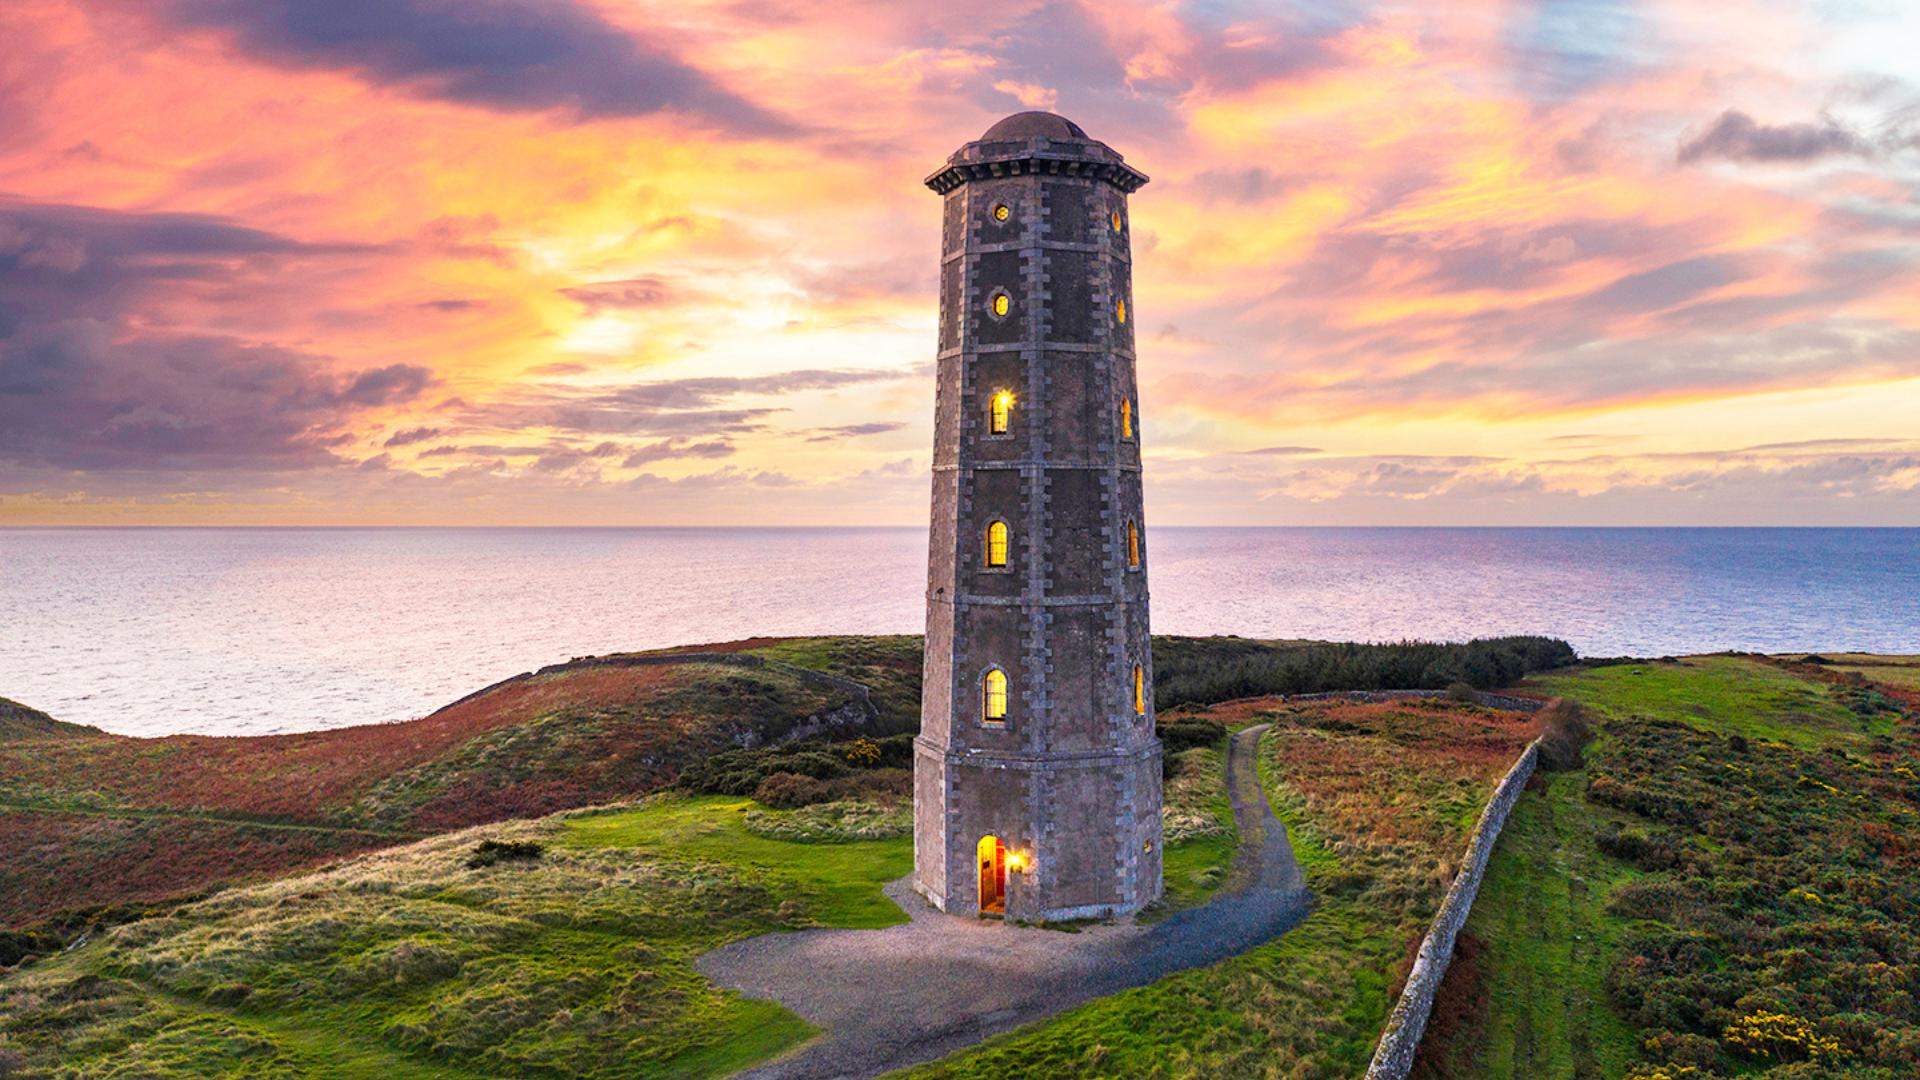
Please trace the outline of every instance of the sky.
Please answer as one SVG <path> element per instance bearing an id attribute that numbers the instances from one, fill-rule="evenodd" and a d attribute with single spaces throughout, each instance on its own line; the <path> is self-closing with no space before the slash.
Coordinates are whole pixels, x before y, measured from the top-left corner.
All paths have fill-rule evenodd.
<path id="1" fill-rule="evenodd" d="M 1155 524 L 1920 525 L 1920 6 L 1903 0 L 1816 2 L 1038 3 L 548 0 L 5 0 L 0 28 L 0 524 L 919 525 L 927 520 L 940 201 L 921 181 L 1001 115 L 1035 107 L 1064 113 L 1153 178 L 1131 201 L 1147 513 Z"/>

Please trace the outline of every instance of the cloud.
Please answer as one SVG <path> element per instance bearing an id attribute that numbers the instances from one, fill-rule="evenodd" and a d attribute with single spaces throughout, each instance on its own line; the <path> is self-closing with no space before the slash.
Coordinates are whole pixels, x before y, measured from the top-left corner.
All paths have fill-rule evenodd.
<path id="1" fill-rule="evenodd" d="M 426 369 L 401 365 L 345 376 L 327 374 L 325 358 L 217 337 L 146 337 L 116 342 L 99 323 L 82 320 L 32 328 L 0 339 L 0 460 L 86 469 L 304 468 L 337 463 L 327 444 L 336 428 L 367 407 L 408 400 L 432 380 Z"/>
<path id="2" fill-rule="evenodd" d="M 784 406 L 742 404 L 739 399 L 769 397 L 903 379 L 912 373 L 897 369 L 804 369 L 759 376 L 716 376 L 640 382 L 621 387 L 584 389 L 547 384 L 471 409 L 471 422 L 516 429 L 533 427 L 592 433 L 687 437 L 742 433 L 756 430 Z"/>
<path id="3" fill-rule="evenodd" d="M 825 442 L 848 438 L 887 433 L 903 429 L 906 425 L 902 422 L 892 422 L 870 422 L 813 429 L 815 433 L 808 437 L 808 442 Z"/>
<path id="4" fill-rule="evenodd" d="M 383 445 L 388 448 L 400 447 L 425 441 L 444 434 L 443 429 L 432 427 L 416 427 L 397 431 L 386 440 Z"/>
<path id="5" fill-rule="evenodd" d="M 793 133 L 793 124 L 723 88 L 706 75 L 655 44 L 638 39 L 584 5 L 566 0 L 493 0 L 473 5 L 437 0 L 173 0 L 161 8 L 175 23 L 223 32 L 244 52 L 284 67 L 346 69 L 375 84 L 398 86 L 416 94 L 502 111 L 558 111 L 589 119 L 683 112 L 741 135 L 783 135 Z"/>
<path id="6" fill-rule="evenodd" d="M 245 292 L 244 283 L 283 272 L 291 260 L 365 252 L 365 247 L 309 245 L 205 215 L 126 212 L 0 199 L 0 460 L 81 468 L 165 469 L 262 467 L 280 469 L 334 464 L 339 430 L 361 412 L 414 400 L 435 378 L 425 366 L 400 362 L 343 373 L 329 357 L 224 333 L 195 331 L 156 317 L 156 306 L 182 292 L 222 299 Z"/>
<path id="7" fill-rule="evenodd" d="M 732 442 L 722 439 L 697 442 L 679 439 L 666 439 L 636 448 L 623 459 L 622 464 L 624 468 L 638 468 L 658 461 L 689 458 L 704 458 L 709 459 L 730 456 L 736 452 L 736 448 Z"/>
<path id="8" fill-rule="evenodd" d="M 622 310 L 656 306 L 665 302 L 672 296 L 672 292 L 663 280 L 655 277 L 638 277 L 622 280 L 599 282 L 561 289 L 562 294 L 581 303 L 592 315 L 608 310 Z"/>
<path id="9" fill-rule="evenodd" d="M 1858 134 L 1829 118 L 1822 118 L 1818 123 L 1760 124 L 1744 111 L 1728 109 L 1705 131 L 1684 143 L 1678 151 L 1677 160 L 1684 164 L 1711 158 L 1753 162 L 1804 162 L 1837 155 L 1863 156 L 1873 153 L 1873 146 Z"/>
<path id="10" fill-rule="evenodd" d="M 1307 446 L 1271 446 L 1247 451 L 1245 453 L 1253 455 L 1280 456 L 1293 456 L 1315 454 L 1322 452 L 1320 448 Z"/>

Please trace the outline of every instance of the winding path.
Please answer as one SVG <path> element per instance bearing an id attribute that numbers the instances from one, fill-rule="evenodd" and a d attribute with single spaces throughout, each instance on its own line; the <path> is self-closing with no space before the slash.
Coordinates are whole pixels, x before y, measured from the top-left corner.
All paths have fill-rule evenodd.
<path id="1" fill-rule="evenodd" d="M 1225 769 L 1240 840 L 1229 882 L 1211 901 L 1148 926 L 1129 921 L 1089 926 L 1076 933 L 944 915 L 913 893 L 905 878 L 885 890 L 909 915 L 910 923 L 878 930 L 820 930 L 762 935 L 713 950 L 696 961 L 699 969 L 715 982 L 753 997 L 774 998 L 825 1031 L 822 1036 L 789 1054 L 741 1075 L 756 1080 L 816 1080 L 865 1077 L 936 1058 L 1008 1029 L 1187 968 L 1215 963 L 1284 933 L 1303 918 L 1312 905 L 1282 823 L 1273 815 L 1260 788 L 1254 758 L 1264 725 L 1237 732 L 1229 742 Z"/>

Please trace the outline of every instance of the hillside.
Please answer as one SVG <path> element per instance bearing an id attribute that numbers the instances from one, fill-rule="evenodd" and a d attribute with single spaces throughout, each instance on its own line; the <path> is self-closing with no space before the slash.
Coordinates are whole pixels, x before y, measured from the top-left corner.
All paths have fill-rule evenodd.
<path id="1" fill-rule="evenodd" d="M 1712 655 L 1669 662 L 1617 663 L 1531 680 L 1537 689 L 1586 702 L 1601 721 L 1583 772 L 1557 775 L 1527 790 L 1503 834 L 1443 994 L 1442 1023 L 1428 1035 L 1421 1074 L 1430 1077 L 1635 1077 L 1649 1080 L 1735 1076 L 1892 1080 L 1920 1075 L 1920 711 L 1920 692 L 1859 676 L 1913 670 L 1912 658 L 1849 657 L 1843 665 Z"/>
<path id="2" fill-rule="evenodd" d="M 909 870 L 912 840 L 900 829 L 878 831 L 856 803 L 773 810 L 738 796 L 661 794 L 632 805 L 490 824 L 359 856 L 327 869 L 236 889 L 103 931 L 89 944 L 0 978 L 0 1058 L 27 1074 L 249 1077 L 718 1077 L 808 1039 L 813 1029 L 783 1007 L 717 990 L 691 966 L 699 953 L 746 935 L 812 926 L 882 927 L 905 919 L 879 888 Z M 1215 968 L 1197 969 L 1043 1024 L 1049 1054 L 1017 1034 L 1011 1053 L 1056 1075 L 1116 1075 L 1073 1067 L 1090 1041 L 1121 1039 L 1142 1004 L 1163 1020 L 1114 1044 L 1129 1055 L 1169 1053 L 1244 1067 L 1273 1052 L 1266 1008 L 1283 999 L 1292 1013 L 1286 1046 L 1331 1066 L 1365 1055 L 1412 925 L 1429 910 L 1473 810 L 1504 763 L 1531 735 L 1530 717 L 1443 701 L 1376 705 L 1323 702 L 1295 706 L 1264 699 L 1170 716 L 1186 743 L 1169 814 L 1168 863 L 1215 879 L 1187 884 L 1173 906 L 1198 902 L 1217 880 L 1234 845 L 1208 817 L 1225 801 L 1217 750 L 1227 731 L 1255 722 L 1275 725 L 1262 757 L 1318 888 L 1338 897 L 1287 938 Z M 956 1073 L 1003 1072 L 1007 1051 L 994 1042 L 952 1064 Z M 1368 775 L 1384 760 L 1397 759 L 1394 784 L 1372 784 Z M 1199 1000 L 1214 1001 L 1206 1026 L 1187 1022 Z M 1425 807 L 1387 827 L 1390 807 Z"/>
<path id="3" fill-rule="evenodd" d="M 0 929 L 46 926 L 54 933 L 124 905 L 151 903 L 471 825 L 631 797 L 671 783 L 685 766 L 725 748 L 776 740 L 803 728 L 830 725 L 863 732 L 879 725 L 871 709 L 858 697 L 789 666 L 699 661 L 630 663 L 618 658 L 570 662 L 502 683 L 413 722 L 254 738 L 187 736 L 137 740 L 59 724 L 33 739 L 0 742 L 0 851 Z M 7 941 L 0 938 L 0 963 L 8 962 Z"/>

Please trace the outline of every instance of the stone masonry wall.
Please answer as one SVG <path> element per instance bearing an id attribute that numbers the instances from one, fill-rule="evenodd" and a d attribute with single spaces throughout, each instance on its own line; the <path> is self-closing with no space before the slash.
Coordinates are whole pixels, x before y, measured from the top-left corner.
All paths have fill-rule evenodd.
<path id="1" fill-rule="evenodd" d="M 1452 884 L 1421 946 L 1405 987 L 1388 1018 L 1375 1055 L 1365 1075 L 1368 1080 L 1403 1080 L 1410 1072 L 1436 997 L 1452 957 L 1457 936 L 1466 922 L 1500 832 L 1520 794 L 1536 768 L 1539 748 L 1538 738 L 1526 748 L 1495 790 L 1470 838 L 1463 866 Z"/>

